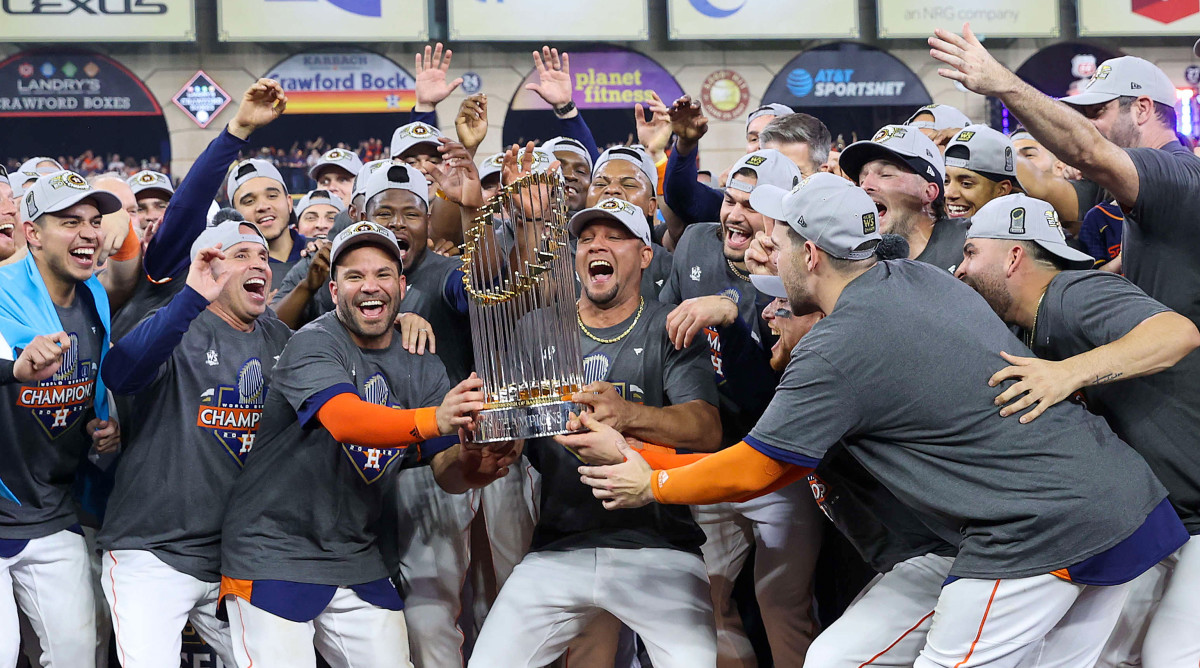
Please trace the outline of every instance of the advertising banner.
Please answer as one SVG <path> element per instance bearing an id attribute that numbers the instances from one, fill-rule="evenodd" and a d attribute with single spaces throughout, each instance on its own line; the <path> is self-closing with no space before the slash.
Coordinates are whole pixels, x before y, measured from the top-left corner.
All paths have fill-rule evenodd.
<path id="1" fill-rule="evenodd" d="M 0 41 L 37 42 L 99 42 L 194 41 L 196 37 L 194 0 L 0 0 Z"/>
<path id="2" fill-rule="evenodd" d="M 670 73 L 652 59 L 633 51 L 615 50 L 569 53 L 571 73 L 574 82 L 574 101 L 580 109 L 619 109 L 632 110 L 633 104 L 649 100 L 649 91 L 654 91 L 668 105 L 683 94 L 682 89 Z M 539 80 L 535 69 L 523 79 L 509 110 L 550 110 L 549 106 L 535 93 L 525 89 L 525 84 Z"/>
<path id="3" fill-rule="evenodd" d="M 598 41 L 603 40 L 643 40 L 649 37 L 647 0 L 605 0 L 598 2 L 570 2 L 562 0 L 448 0 L 449 12 L 449 35 L 452 40 L 476 40 L 499 41 L 545 40 L 549 34 L 557 41 L 576 40 Z"/>
<path id="4" fill-rule="evenodd" d="M 290 42 L 304 41 L 313 42 L 377 42 L 424 41 L 428 35 L 427 0 L 218 0 L 218 36 L 221 41 Z"/>
<path id="5" fill-rule="evenodd" d="M 354 50 L 334 52 L 306 52 L 291 56 L 270 69 L 265 76 L 280 82 L 288 97 L 287 114 L 338 113 L 384 113 L 410 110 L 415 104 L 415 79 L 410 73 L 388 58 L 372 52 Z"/>
<path id="6" fill-rule="evenodd" d="M 857 0 L 668 0 L 669 35 L 671 39 L 779 39 L 802 38 L 856 38 L 860 36 Z"/>
<path id="7" fill-rule="evenodd" d="M 198 71 L 188 82 L 171 100 L 194 122 L 201 128 L 206 128 L 213 120 L 231 101 L 231 97 L 203 71 Z"/>
<path id="8" fill-rule="evenodd" d="M 877 0 L 878 33 L 881 38 L 928 38 L 936 27 L 959 31 L 964 23 L 969 22 L 975 34 L 990 37 L 1056 37 L 1060 35 L 1059 3 L 1042 0 Z M 1106 4 L 1109 0 L 1098 0 Z"/>
<path id="9" fill-rule="evenodd" d="M 1080 36 L 1186 35 L 1193 37 L 1200 33 L 1200 3 L 1195 0 L 1078 0 L 1078 12 L 1079 32 Z"/>
<path id="10" fill-rule="evenodd" d="M 823 46 L 803 53 L 791 60 L 770 84 L 763 99 L 763 103 L 781 103 L 794 108 L 819 107 L 903 106 L 917 107 L 930 102 L 930 97 L 917 75 L 898 59 L 887 52 L 856 43 L 841 43 Z"/>
<path id="11" fill-rule="evenodd" d="M 108 116 L 123 115 L 161 115 L 161 107 L 142 82 L 122 65 L 104 55 L 80 51 L 45 50 L 18 53 L 0 62 L 0 117 Z"/>

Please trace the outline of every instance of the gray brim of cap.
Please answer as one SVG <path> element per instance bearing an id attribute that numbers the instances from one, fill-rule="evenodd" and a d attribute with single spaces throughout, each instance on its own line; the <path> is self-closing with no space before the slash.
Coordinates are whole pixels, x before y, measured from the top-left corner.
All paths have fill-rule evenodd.
<path id="1" fill-rule="evenodd" d="M 1061 102 L 1074 106 L 1087 106 L 1106 103 L 1112 100 L 1116 99 L 1121 96 L 1114 93 L 1086 92 L 1075 95 L 1061 98 Z"/>
<path id="2" fill-rule="evenodd" d="M 750 196 L 750 203 L 754 210 L 769 218 L 779 221 L 786 221 L 786 216 L 783 205 L 783 199 L 790 192 L 776 186 L 764 184 L 753 189 Z"/>
<path id="3" fill-rule="evenodd" d="M 615 222 L 627 230 L 636 237 L 643 240 L 637 231 L 633 229 L 617 216 L 607 211 L 599 209 L 588 209 L 578 213 L 570 219 L 568 226 L 568 231 L 577 238 L 582 230 L 587 224 L 601 219 Z"/>
<path id="4" fill-rule="evenodd" d="M 1035 240 L 1036 243 L 1046 250 L 1071 263 L 1077 268 L 1087 269 L 1095 266 L 1095 258 L 1072 247 L 1065 243 L 1057 243 L 1040 240 Z"/>
<path id="5" fill-rule="evenodd" d="M 899 153 L 879 143 L 867 140 L 858 142 L 846 147 L 838 157 L 838 166 L 857 184 L 862 169 L 866 164 L 877 159 L 885 159 L 903 164 L 911 168 L 908 156 Z"/>
<path id="6" fill-rule="evenodd" d="M 313 180 L 317 180 L 316 174 L 321 170 L 327 167 L 334 167 L 340 169 L 353 177 L 357 175 L 347 169 L 338 162 L 332 161 L 328 161 L 326 162 L 319 162 L 309 169 L 308 174 Z"/>
<path id="7" fill-rule="evenodd" d="M 419 146 L 425 145 L 429 145 L 433 147 L 435 153 L 438 146 L 442 145 L 436 138 L 434 139 L 423 139 L 411 144 L 398 153 L 392 156 L 392 160 L 400 160 L 401 156 Z"/>
<path id="8" fill-rule="evenodd" d="M 172 191 L 160 186 L 148 186 L 134 191 L 135 198 L 147 193 L 160 193 L 163 195 L 160 199 L 168 200 L 172 198 L 174 194 Z"/>
<path id="9" fill-rule="evenodd" d="M 770 275 L 750 274 L 750 280 L 755 289 L 764 294 L 775 298 L 786 299 L 788 298 L 782 279 L 778 276 L 774 275 Z"/>
<path id="10" fill-rule="evenodd" d="M 403 271 L 403 258 L 397 244 L 394 243 L 384 235 L 373 232 L 364 232 L 353 236 L 338 247 L 336 254 L 331 254 L 329 266 L 333 267 L 337 261 L 349 251 L 364 245 L 373 245 L 386 251 L 398 261 Z"/>
<path id="11" fill-rule="evenodd" d="M 91 190 L 84 192 L 80 192 L 55 205 L 55 210 L 43 210 L 42 213 L 57 213 L 73 206 L 82 201 L 89 199 L 94 200 L 100 213 L 104 215 L 113 213 L 123 208 L 117 196 L 109 192 L 101 190 Z"/>

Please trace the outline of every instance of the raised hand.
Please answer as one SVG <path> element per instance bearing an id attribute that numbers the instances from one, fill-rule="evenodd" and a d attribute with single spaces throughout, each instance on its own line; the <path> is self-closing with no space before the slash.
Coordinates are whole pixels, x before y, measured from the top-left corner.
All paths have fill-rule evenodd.
<path id="1" fill-rule="evenodd" d="M 935 36 L 929 38 L 930 54 L 933 58 L 951 67 L 938 69 L 940 76 L 960 83 L 970 91 L 983 95 L 998 96 L 1012 91 L 1019 78 L 998 62 L 979 41 L 966 22 L 961 36 L 944 29 L 935 29 Z"/>
<path id="2" fill-rule="evenodd" d="M 635 105 L 635 118 L 638 141 L 644 146 L 651 156 L 656 158 L 662 155 L 668 145 L 672 132 L 672 121 L 669 109 L 656 93 L 650 91 L 651 99 L 647 101 L 646 107 L 639 103 Z M 650 120 L 646 120 L 645 115 L 647 108 L 651 114 Z"/>
<path id="3" fill-rule="evenodd" d="M 478 170 L 470 154 L 463 144 L 454 141 L 446 137 L 440 137 L 438 150 L 442 156 L 441 164 L 431 165 L 429 175 L 448 200 L 464 208 L 473 209 L 481 207 L 484 203 Z"/>
<path id="4" fill-rule="evenodd" d="M 553 108 L 558 108 L 572 101 L 573 91 L 573 82 L 570 76 L 569 57 L 565 52 L 560 55 L 557 49 L 544 46 L 541 52 L 536 51 L 532 52 L 534 64 L 539 76 L 539 82 L 526 84 L 526 88 L 536 93 L 548 104 Z"/>
<path id="5" fill-rule="evenodd" d="M 231 276 L 231 272 L 223 272 L 220 276 L 216 275 L 214 264 L 215 260 L 225 260 L 225 255 L 220 250 L 222 244 L 218 243 L 214 247 L 202 249 L 192 262 L 186 280 L 186 285 L 190 287 L 211 303 L 216 300 Z"/>
<path id="6" fill-rule="evenodd" d="M 311 254 L 312 260 L 309 265 L 304 281 L 305 287 L 310 293 L 314 294 L 329 281 L 330 273 L 330 262 L 331 242 L 324 240 L 315 240 L 309 244 L 315 243 L 316 247 Z"/>
<path id="7" fill-rule="evenodd" d="M 685 95 L 675 101 L 668 112 L 671 124 L 671 130 L 677 137 L 677 149 L 684 153 L 690 153 L 696 146 L 698 142 L 707 132 L 709 119 L 704 116 L 700 103 Z"/>
<path id="8" fill-rule="evenodd" d="M 228 125 L 228 131 L 233 135 L 245 140 L 256 130 L 267 125 L 284 113 L 287 102 L 287 97 L 279 83 L 270 79 L 263 78 L 251 85 L 244 94 L 236 115 Z"/>
<path id="9" fill-rule="evenodd" d="M 23 383 L 34 383 L 43 381 L 53 376 L 61 366 L 63 354 L 70 348 L 71 344 L 69 337 L 64 331 L 52 334 L 36 336 L 21 352 L 14 364 L 12 373 L 16 380 Z"/>
<path id="10" fill-rule="evenodd" d="M 130 231 L 130 214 L 123 208 L 112 213 L 103 215 L 101 223 L 103 238 L 96 263 L 103 263 L 110 256 L 117 252 L 121 247 Z"/>
<path id="11" fill-rule="evenodd" d="M 456 130 L 459 140 L 473 158 L 478 147 L 485 137 L 488 129 L 487 100 L 486 94 L 478 93 L 464 100 L 460 106 L 455 122 Z"/>
<path id="12" fill-rule="evenodd" d="M 463 80 L 461 77 L 447 83 L 447 75 L 453 52 L 446 48 L 443 56 L 443 44 L 439 42 L 433 47 L 425 46 L 424 53 L 418 52 L 415 56 L 415 88 L 416 100 L 415 111 L 426 112 L 434 111 L 436 105 L 447 97 L 462 84 Z"/>

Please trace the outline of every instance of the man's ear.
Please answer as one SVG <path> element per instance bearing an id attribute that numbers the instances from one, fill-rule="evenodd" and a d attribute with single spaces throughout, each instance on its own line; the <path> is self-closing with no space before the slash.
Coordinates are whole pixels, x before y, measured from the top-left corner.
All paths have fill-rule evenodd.
<path id="1" fill-rule="evenodd" d="M 646 245 L 640 250 L 641 258 L 640 266 L 643 271 L 648 269 L 653 259 L 653 247 Z"/>
<path id="2" fill-rule="evenodd" d="M 40 231 L 40 227 L 31 221 L 23 221 L 22 226 L 25 237 L 30 248 L 40 249 L 41 245 L 39 235 Z"/>

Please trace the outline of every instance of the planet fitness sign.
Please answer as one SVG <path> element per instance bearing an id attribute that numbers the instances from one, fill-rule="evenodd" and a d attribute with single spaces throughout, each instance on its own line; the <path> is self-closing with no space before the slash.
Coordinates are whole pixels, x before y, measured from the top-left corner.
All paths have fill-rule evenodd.
<path id="1" fill-rule="evenodd" d="M 571 76 L 574 82 L 574 101 L 581 109 L 625 109 L 636 103 L 643 103 L 650 99 L 650 93 L 654 92 L 668 105 L 683 94 L 682 88 L 664 68 L 653 60 L 637 52 L 620 50 L 570 53 Z M 536 93 L 525 89 L 525 85 L 540 80 L 535 69 L 522 80 L 511 105 L 510 110 L 550 110 L 549 106 Z"/>

